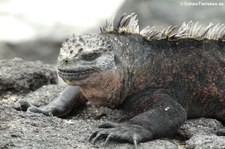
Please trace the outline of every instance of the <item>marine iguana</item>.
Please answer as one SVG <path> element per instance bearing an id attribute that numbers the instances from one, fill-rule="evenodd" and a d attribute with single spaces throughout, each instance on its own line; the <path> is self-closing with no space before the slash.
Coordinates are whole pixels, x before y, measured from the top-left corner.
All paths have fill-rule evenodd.
<path id="1" fill-rule="evenodd" d="M 58 98 L 47 105 L 43 107 L 35 107 L 23 100 L 17 102 L 17 108 L 34 112 L 57 116 L 61 117 L 68 114 L 72 109 L 82 105 L 89 101 L 95 105 L 100 106 L 105 106 L 111 108 L 119 108 L 129 113 L 131 117 L 128 121 L 119 124 L 105 123 L 99 126 L 100 129 L 92 133 L 89 140 L 95 142 L 101 138 L 105 138 L 107 143 L 109 140 L 130 142 L 136 144 L 145 141 L 166 136 L 176 132 L 181 125 L 185 122 L 187 118 L 208 117 L 215 118 L 225 123 L 225 29 L 224 25 L 216 24 L 218 25 L 209 24 L 208 26 L 193 22 L 185 23 L 179 28 L 170 26 L 164 29 L 160 29 L 155 27 L 146 27 L 140 33 L 136 14 L 133 13 L 129 15 L 123 15 L 120 19 L 106 23 L 105 27 L 101 28 L 101 33 L 93 34 L 86 34 L 78 36 L 73 36 L 67 39 L 63 44 L 58 58 L 57 69 L 59 75 L 68 85 Z"/>

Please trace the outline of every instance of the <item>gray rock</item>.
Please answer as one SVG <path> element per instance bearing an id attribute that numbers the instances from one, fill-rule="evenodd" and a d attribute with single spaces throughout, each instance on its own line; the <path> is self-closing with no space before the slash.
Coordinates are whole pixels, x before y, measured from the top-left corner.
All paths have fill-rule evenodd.
<path id="1" fill-rule="evenodd" d="M 40 61 L 30 62 L 22 61 L 24 60 L 17 58 L 13 58 L 15 59 L 5 60 L 0 60 L 0 92 L 7 91 L 30 91 L 35 90 L 40 87 L 47 84 L 53 84 L 57 83 L 57 74 L 54 66 L 52 65 L 44 64 Z"/>
<path id="2" fill-rule="evenodd" d="M 192 148 L 197 149 L 225 149 L 225 136 L 219 136 L 212 134 L 208 135 L 200 134 L 196 134 L 187 141 L 186 140 L 186 145 L 185 147 L 189 149 L 194 149 Z"/>
<path id="3" fill-rule="evenodd" d="M 42 149 L 49 148 L 59 149 L 64 148 L 104 148 L 103 140 L 99 141 L 94 145 L 88 142 L 88 138 L 95 129 L 98 124 L 103 122 L 104 120 L 85 119 L 79 118 L 75 115 L 73 119 L 63 119 L 55 117 L 50 117 L 40 114 L 25 112 L 18 111 L 8 106 L 4 106 L 0 105 L 0 142 L 0 148 L 22 148 L 26 149 L 31 148 L 38 148 Z M 144 149 L 176 149 L 177 145 L 170 141 L 164 140 L 155 140 L 139 144 L 138 147 Z M 106 148 L 131 149 L 135 147 L 131 144 L 125 143 L 121 143 L 109 142 L 106 146 Z"/>
<path id="4" fill-rule="evenodd" d="M 186 121 L 181 127 L 178 131 L 178 134 L 183 138 L 188 139 L 192 137 L 193 135 L 198 134 L 216 134 L 218 130 L 223 128 L 223 127 L 222 123 L 215 119 L 203 118 L 199 118 L 201 119 L 191 119 Z"/>
<path id="5" fill-rule="evenodd" d="M 0 122 L 1 120 L 0 127 L 0 148 L 38 148 L 42 149 L 47 148 L 54 148 L 58 149 L 63 148 L 90 148 L 94 145 L 88 143 L 87 139 L 91 130 L 93 130 L 93 123 L 95 123 L 91 121 L 87 121 L 80 119 L 74 120 L 62 119 L 55 117 L 48 117 L 40 114 L 30 113 L 23 112 L 14 110 L 10 107 L 0 105 Z"/>
<path id="6" fill-rule="evenodd" d="M 153 140 L 155 141 L 150 141 L 145 143 L 141 143 L 141 148 L 146 149 L 178 149 L 178 147 L 174 142 L 167 140 Z"/>

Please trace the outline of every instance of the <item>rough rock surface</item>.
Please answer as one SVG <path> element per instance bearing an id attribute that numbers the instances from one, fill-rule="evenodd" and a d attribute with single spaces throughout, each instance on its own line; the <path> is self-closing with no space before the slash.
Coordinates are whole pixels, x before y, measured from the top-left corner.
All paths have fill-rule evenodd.
<path id="1" fill-rule="evenodd" d="M 44 105 L 55 98 L 62 90 L 64 86 L 54 85 L 48 85 L 54 77 L 56 83 L 56 78 L 54 74 L 54 68 L 48 67 L 38 62 L 38 65 L 44 66 L 46 67 L 39 67 L 31 68 L 35 62 L 24 62 L 18 59 L 13 60 L 5 60 L 1 65 L 5 70 L 1 72 L 1 76 L 7 76 L 10 71 L 5 68 L 10 67 L 15 68 L 10 70 L 11 74 L 15 74 L 18 76 L 25 76 L 23 77 L 25 84 L 29 84 L 28 78 L 33 79 L 33 84 L 38 84 L 43 87 L 37 88 L 32 88 L 34 85 L 24 87 L 22 85 L 14 85 L 14 88 L 5 88 L 3 93 L 0 94 L 0 148 L 60 148 L 104 148 L 104 141 L 97 142 L 95 145 L 88 142 L 88 138 L 93 130 L 95 130 L 99 124 L 105 121 L 122 122 L 127 118 L 121 110 L 113 110 L 103 107 L 97 109 L 89 104 L 79 109 L 74 110 L 68 117 L 62 118 L 43 116 L 45 115 L 20 111 L 16 111 L 13 107 L 13 103 L 20 98 L 27 100 L 38 106 Z M 164 138 L 139 144 L 139 148 L 146 149 L 171 149 L 194 148 L 199 148 L 203 149 L 212 148 L 216 148 L 220 149 L 225 148 L 225 137 L 216 135 L 218 130 L 224 128 L 222 124 L 216 120 L 212 119 L 200 118 L 201 119 L 188 120 L 180 129 L 176 136 L 172 136 L 169 138 Z M 131 144 L 125 143 L 118 143 L 110 142 L 105 147 L 110 148 L 132 149 L 135 147 Z M 1 82 L 7 81 L 16 77 L 12 75 L 9 77 L 1 77 Z M 34 73 L 27 73 L 31 70 L 36 70 L 35 75 L 40 77 L 34 77 Z M 20 62 L 23 64 L 23 69 L 17 68 Z M 14 83 L 19 84 L 20 80 L 15 78 Z M 43 74 L 47 74 L 52 77 L 43 77 Z M 31 93 L 25 94 L 29 89 Z M 14 91 L 27 91 L 24 93 Z M 41 81 L 45 78 L 48 81 Z"/>
<path id="2" fill-rule="evenodd" d="M 207 135 L 197 134 L 193 136 L 190 140 L 186 141 L 186 146 L 185 146 L 186 148 L 197 149 L 203 149 L 201 148 L 208 149 L 224 149 L 225 147 L 225 136 L 219 136 L 211 134 Z"/>
<path id="3" fill-rule="evenodd" d="M 150 149 L 178 149 L 178 145 L 176 145 L 175 141 L 169 140 L 157 140 L 153 141 L 150 141 L 145 143 L 141 143 L 141 147 L 143 148 Z"/>
<path id="4" fill-rule="evenodd" d="M 217 134 L 218 131 L 223 128 L 223 124 L 215 119 L 200 118 L 198 119 L 193 119 L 189 120 L 182 125 L 178 132 L 178 134 L 182 136 L 182 137 L 187 139 L 192 137 L 193 135 L 198 134 Z"/>
<path id="5" fill-rule="evenodd" d="M 56 84 L 57 82 L 57 75 L 55 69 L 53 65 L 43 64 L 43 63 L 39 61 L 33 62 L 26 62 L 21 59 L 17 58 L 13 58 L 15 59 L 5 60 L 0 60 L 0 92 L 7 91 L 32 91 L 37 89 L 45 84 Z"/>

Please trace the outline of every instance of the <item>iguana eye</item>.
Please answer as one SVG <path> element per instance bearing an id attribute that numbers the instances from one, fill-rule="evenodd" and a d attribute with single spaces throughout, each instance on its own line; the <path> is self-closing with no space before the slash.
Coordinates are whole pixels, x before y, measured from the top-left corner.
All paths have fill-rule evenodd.
<path id="1" fill-rule="evenodd" d="M 82 59 L 86 61 L 92 61 L 98 58 L 101 54 L 99 53 L 90 53 L 88 54 L 84 54 L 82 55 Z"/>

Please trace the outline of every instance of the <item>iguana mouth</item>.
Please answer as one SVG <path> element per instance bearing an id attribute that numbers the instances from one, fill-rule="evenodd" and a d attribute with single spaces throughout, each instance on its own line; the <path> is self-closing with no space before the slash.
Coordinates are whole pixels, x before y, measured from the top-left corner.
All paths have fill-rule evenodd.
<path id="1" fill-rule="evenodd" d="M 79 70 L 63 69 L 58 69 L 58 72 L 59 76 L 65 79 L 74 79 L 79 80 L 87 78 L 89 75 L 95 73 L 93 72 L 97 72 L 97 70 L 95 69 L 83 69 Z"/>

